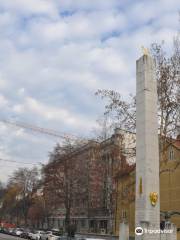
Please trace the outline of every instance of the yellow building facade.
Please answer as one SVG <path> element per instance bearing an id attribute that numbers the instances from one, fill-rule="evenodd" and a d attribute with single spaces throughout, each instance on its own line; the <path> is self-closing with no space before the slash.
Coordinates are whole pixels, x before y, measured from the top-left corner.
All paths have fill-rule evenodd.
<path id="1" fill-rule="evenodd" d="M 163 158 L 161 155 L 160 168 L 160 208 L 162 212 L 168 212 L 173 211 L 180 212 L 180 142 L 179 137 L 177 140 L 170 142 L 166 143 L 166 149 L 163 153 Z M 130 236 L 134 238 L 135 214 L 135 165 L 133 169 L 133 167 L 122 170 L 116 180 L 117 182 L 117 188 L 116 209 L 115 216 L 114 231 L 115 235 L 119 236 L 119 226 L 122 221 L 124 216 L 126 216 L 127 221 L 129 224 Z M 177 232 L 178 240 L 180 240 L 180 216 L 176 215 L 171 217 L 171 221 L 175 224 L 177 228 Z"/>

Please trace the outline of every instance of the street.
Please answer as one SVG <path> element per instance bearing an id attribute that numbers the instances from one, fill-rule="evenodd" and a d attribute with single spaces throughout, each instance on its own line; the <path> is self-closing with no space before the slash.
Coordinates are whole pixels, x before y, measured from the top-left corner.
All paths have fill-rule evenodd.
<path id="1" fill-rule="evenodd" d="M 12 236 L 5 234 L 0 233 L 0 240 L 20 240 L 21 239 L 22 240 L 22 238 Z"/>

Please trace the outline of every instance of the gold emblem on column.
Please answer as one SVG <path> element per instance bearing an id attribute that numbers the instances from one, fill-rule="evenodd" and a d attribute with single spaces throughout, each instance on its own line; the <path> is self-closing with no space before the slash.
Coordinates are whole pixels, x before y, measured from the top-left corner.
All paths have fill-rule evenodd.
<path id="1" fill-rule="evenodd" d="M 139 184 L 139 194 L 141 195 L 143 191 L 142 188 L 142 177 L 140 177 Z"/>
<path id="2" fill-rule="evenodd" d="M 150 201 L 152 206 L 156 206 L 156 204 L 158 200 L 158 193 L 154 192 L 151 192 L 149 196 L 150 197 Z"/>

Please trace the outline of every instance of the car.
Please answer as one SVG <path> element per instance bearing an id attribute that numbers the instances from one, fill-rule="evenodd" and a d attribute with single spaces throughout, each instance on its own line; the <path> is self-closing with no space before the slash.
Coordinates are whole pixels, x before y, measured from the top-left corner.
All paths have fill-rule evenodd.
<path id="1" fill-rule="evenodd" d="M 61 236 L 62 237 L 63 237 L 61 233 L 59 231 L 55 232 L 57 231 L 53 231 L 52 234 L 51 233 L 48 237 L 48 240 L 59 240 Z M 66 239 L 67 239 L 67 238 L 66 237 Z M 63 238 L 63 240 L 64 240 L 64 239 Z"/>
<path id="2" fill-rule="evenodd" d="M 7 228 L 3 228 L 3 230 L 2 230 L 4 234 L 9 234 L 9 229 Z"/>
<path id="3" fill-rule="evenodd" d="M 23 234 L 23 229 L 19 228 L 16 228 L 14 232 L 14 235 L 20 237 L 21 237 L 22 232 Z"/>
<path id="4" fill-rule="evenodd" d="M 29 231 L 28 235 L 28 239 L 32 239 L 32 235 L 36 233 L 34 232 L 36 231 L 32 230 L 30 231 Z"/>
<path id="5" fill-rule="evenodd" d="M 15 228 L 9 228 L 8 230 L 8 234 L 13 235 L 14 229 Z"/>
<path id="6" fill-rule="evenodd" d="M 24 229 L 22 235 L 21 233 L 21 238 L 28 239 L 30 239 L 30 236 L 29 235 L 31 231 L 28 229 Z"/>
<path id="7" fill-rule="evenodd" d="M 1 227 L 0 229 L 0 233 L 6 233 L 6 232 L 5 228 Z"/>
<path id="8" fill-rule="evenodd" d="M 16 236 L 16 228 L 12 229 L 11 229 L 10 233 L 8 230 L 8 234 L 10 234 L 14 236 Z"/>
<path id="9" fill-rule="evenodd" d="M 12 229 L 14 228 L 9 228 L 7 233 L 14 236 L 19 236 L 20 237 L 23 232 L 23 230 L 19 228 L 16 228 Z"/>
<path id="10" fill-rule="evenodd" d="M 37 230 L 39 231 L 34 231 L 36 232 L 32 233 L 30 239 L 35 240 L 41 240 L 41 237 L 44 233 L 45 232 L 41 230 Z"/>
<path id="11" fill-rule="evenodd" d="M 48 238 L 51 234 L 52 235 L 53 232 L 51 231 L 47 231 L 42 234 L 41 235 L 41 240 L 48 240 Z"/>

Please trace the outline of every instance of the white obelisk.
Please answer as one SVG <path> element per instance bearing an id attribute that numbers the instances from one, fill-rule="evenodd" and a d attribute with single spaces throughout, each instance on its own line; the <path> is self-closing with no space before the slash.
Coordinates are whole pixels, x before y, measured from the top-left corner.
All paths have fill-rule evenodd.
<path id="1" fill-rule="evenodd" d="M 136 139 L 136 206 L 135 211 L 136 219 L 135 221 L 136 227 L 141 227 L 144 231 L 144 235 L 136 235 L 136 239 L 151 240 L 160 240 L 160 234 L 156 233 L 152 234 L 146 233 L 146 230 L 159 230 L 160 226 L 160 208 L 159 201 L 160 203 L 159 188 L 159 157 L 158 134 L 157 104 L 157 89 L 155 77 L 155 71 L 154 62 L 151 56 L 150 57 L 146 52 L 141 58 L 137 60 L 136 65 L 136 132 L 137 130 Z"/>

